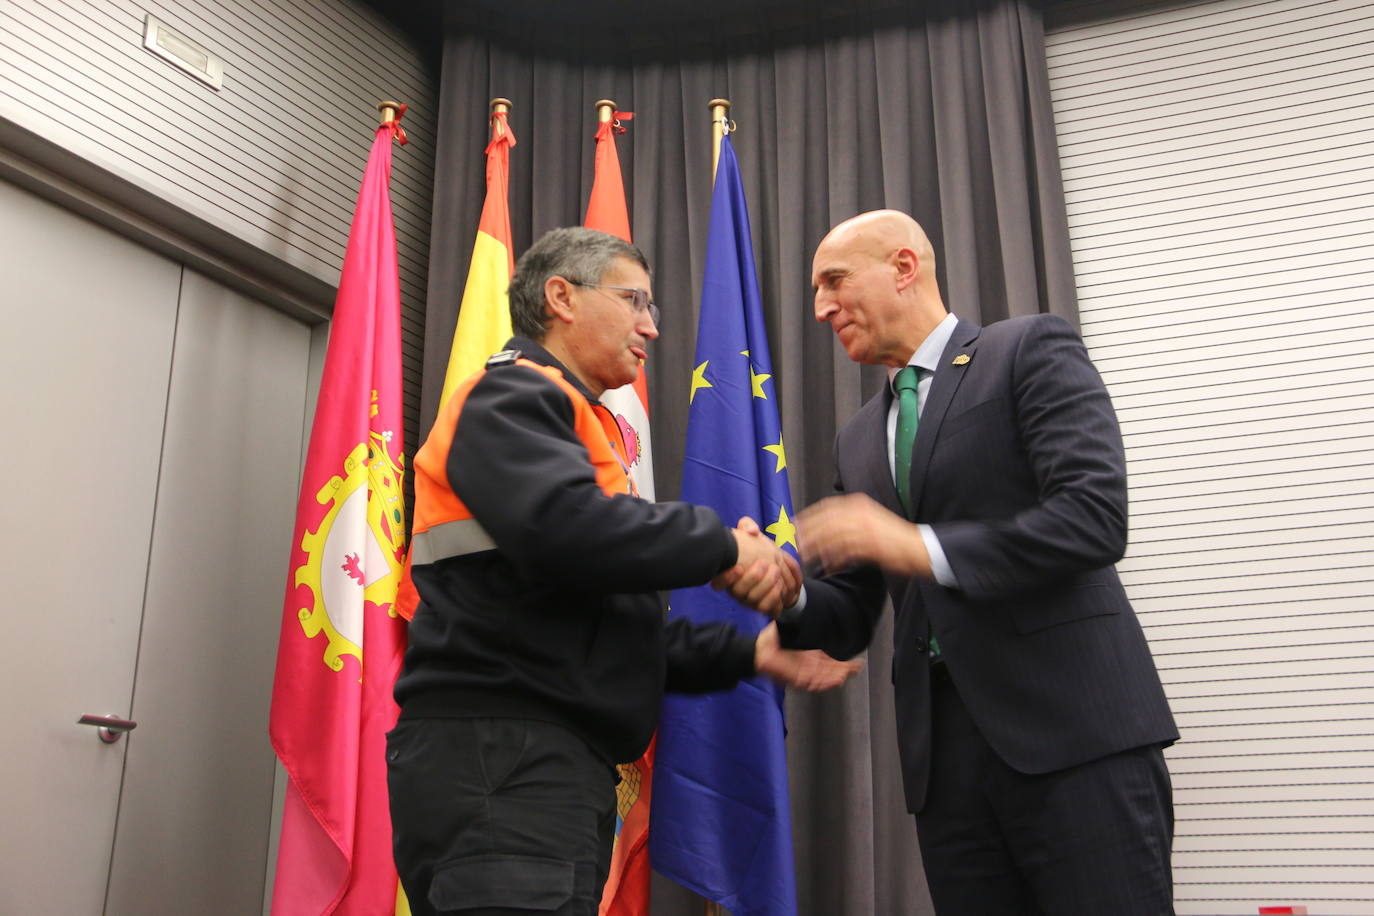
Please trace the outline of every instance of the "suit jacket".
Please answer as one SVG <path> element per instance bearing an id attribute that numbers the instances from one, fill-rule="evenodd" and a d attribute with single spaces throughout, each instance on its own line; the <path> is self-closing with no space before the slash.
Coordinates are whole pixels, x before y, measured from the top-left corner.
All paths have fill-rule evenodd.
<path id="1" fill-rule="evenodd" d="M 920 418 L 911 468 L 912 520 L 932 525 L 958 582 L 957 590 L 861 568 L 806 583 L 807 605 L 797 623 L 783 634 L 786 645 L 822 647 L 842 658 L 866 648 L 887 591 L 895 610 L 893 675 L 898 738 L 908 809 L 915 813 L 924 806 L 930 753 L 930 686 L 927 634 L 935 633 L 955 688 L 989 744 L 1007 764 L 1024 773 L 1051 772 L 1134 747 L 1172 743 L 1178 736 L 1147 642 L 1113 566 L 1126 550 L 1127 522 L 1125 462 L 1119 427 L 1104 385 L 1074 328 L 1055 315 L 1012 318 L 984 328 L 960 320 L 939 362 Z M 886 421 L 892 395 L 885 385 L 838 434 L 835 448 L 836 490 L 864 493 L 901 515 L 887 456 Z"/>

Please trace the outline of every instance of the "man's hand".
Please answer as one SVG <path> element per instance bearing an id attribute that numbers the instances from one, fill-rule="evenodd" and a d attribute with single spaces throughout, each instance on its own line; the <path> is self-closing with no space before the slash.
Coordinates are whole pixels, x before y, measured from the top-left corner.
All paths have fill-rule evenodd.
<path id="1" fill-rule="evenodd" d="M 808 563 L 817 562 L 828 572 L 836 572 L 859 565 L 875 565 L 894 574 L 925 578 L 932 576 L 929 554 L 918 526 L 889 511 L 865 494 L 855 493 L 827 498 L 807 508 L 797 518 L 798 543 L 803 560 Z"/>
<path id="2" fill-rule="evenodd" d="M 784 608 L 795 603 L 801 586 L 801 571 L 796 561 L 764 535 L 755 521 L 747 516 L 741 518 L 733 533 L 737 542 L 739 553 L 735 566 L 714 578 L 711 584 L 718 589 L 727 589 L 736 600 L 773 618 Z"/>
<path id="3" fill-rule="evenodd" d="M 771 623 L 760 632 L 755 643 L 755 668 L 758 673 L 764 674 L 785 685 L 815 692 L 827 690 L 838 687 L 863 668 L 862 660 L 839 661 L 820 650 L 788 650 L 780 647 L 776 623 Z"/>

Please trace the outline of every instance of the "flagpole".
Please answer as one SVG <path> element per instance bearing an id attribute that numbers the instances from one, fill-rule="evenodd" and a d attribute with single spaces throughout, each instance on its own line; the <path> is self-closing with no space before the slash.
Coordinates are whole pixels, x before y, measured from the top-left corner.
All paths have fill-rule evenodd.
<path id="1" fill-rule="evenodd" d="M 406 106 L 401 103 L 391 100 L 382 100 L 377 105 L 380 118 L 378 127 L 382 128 L 396 123 L 403 114 Z M 394 908 L 395 916 L 411 916 L 412 911 L 398 876 L 396 884 L 396 892 Z M 404 143 L 402 131 L 399 135 L 393 131 L 393 137 Z M 401 131 L 398 123 L 396 131 Z M 408 576 L 408 563 L 406 573 Z"/>
<path id="2" fill-rule="evenodd" d="M 728 130 L 733 127 L 728 120 L 731 103 L 728 99 L 716 98 L 707 103 L 711 114 L 712 132 L 712 177 L 714 181 L 718 164 L 721 139 Z"/>
<path id="3" fill-rule="evenodd" d="M 728 99 L 716 98 L 708 101 L 708 108 L 710 112 L 712 136 L 712 176 L 713 186 L 718 166 L 722 138 L 727 131 L 729 124 L 728 116 L 731 104 Z M 705 903 L 705 916 L 724 916 L 725 912 L 721 905 L 708 899 Z"/>

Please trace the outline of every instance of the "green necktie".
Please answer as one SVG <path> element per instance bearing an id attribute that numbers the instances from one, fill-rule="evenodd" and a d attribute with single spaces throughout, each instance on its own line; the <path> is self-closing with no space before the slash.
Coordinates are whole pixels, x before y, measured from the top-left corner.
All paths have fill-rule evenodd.
<path id="1" fill-rule="evenodd" d="M 894 453 L 895 481 L 899 500 L 907 517 L 911 517 L 913 508 L 910 504 L 910 477 L 912 457 L 918 425 L 919 409 L 918 387 L 920 370 L 914 366 L 905 366 L 895 375 L 894 384 L 899 404 L 896 431 L 894 439 Z"/>
<path id="2" fill-rule="evenodd" d="M 896 485 L 899 499 L 907 517 L 911 517 L 913 509 L 910 503 L 910 470 L 919 416 L 919 367 L 905 366 L 894 377 L 894 385 L 899 402 L 897 425 L 894 446 Z M 929 654 L 933 660 L 941 655 L 939 645 L 933 633 L 928 633 Z"/>

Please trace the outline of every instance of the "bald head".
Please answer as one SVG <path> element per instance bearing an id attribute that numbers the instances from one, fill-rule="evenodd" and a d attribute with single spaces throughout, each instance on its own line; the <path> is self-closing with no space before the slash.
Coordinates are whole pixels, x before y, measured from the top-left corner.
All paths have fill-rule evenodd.
<path id="1" fill-rule="evenodd" d="M 927 234 L 911 216 L 896 210 L 878 210 L 861 214 L 837 225 L 822 240 L 813 259 L 813 285 L 816 291 L 815 312 L 817 320 L 829 322 L 848 355 L 857 362 L 902 366 L 946 313 L 936 282 L 934 251 Z"/>
<path id="2" fill-rule="evenodd" d="M 864 213 L 844 221 L 833 228 L 822 241 L 821 245 L 832 244 L 847 246 L 880 261 L 901 248 L 911 248 L 924 267 L 933 273 L 934 265 L 934 253 L 930 240 L 920 225 L 911 216 L 896 210 L 877 210 Z"/>

